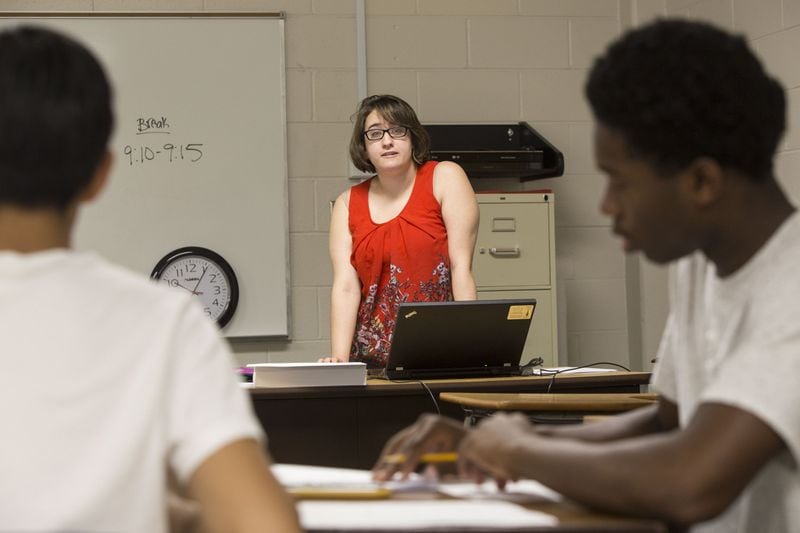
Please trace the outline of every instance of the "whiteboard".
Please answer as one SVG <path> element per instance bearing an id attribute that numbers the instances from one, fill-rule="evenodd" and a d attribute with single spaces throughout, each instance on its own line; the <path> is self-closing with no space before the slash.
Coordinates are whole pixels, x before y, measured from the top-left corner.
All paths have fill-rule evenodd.
<path id="1" fill-rule="evenodd" d="M 284 22 L 281 14 L 82 14 L 43 14 L 5 17 L 0 24 L 28 23 L 54 27 L 89 46 L 106 67 L 115 91 L 116 125 L 111 147 L 115 162 L 108 188 L 98 201 L 84 208 L 77 223 L 74 244 L 77 249 L 93 249 L 111 260 L 149 276 L 156 263 L 170 251 L 186 246 L 202 246 L 221 254 L 233 267 L 241 289 L 236 314 L 222 332 L 228 337 L 288 336 L 288 235 L 284 41 Z"/>

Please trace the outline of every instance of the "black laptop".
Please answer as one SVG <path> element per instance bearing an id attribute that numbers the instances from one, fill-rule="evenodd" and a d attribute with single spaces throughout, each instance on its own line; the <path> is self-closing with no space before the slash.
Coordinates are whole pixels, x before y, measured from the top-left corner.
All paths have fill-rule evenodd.
<path id="1" fill-rule="evenodd" d="M 385 377 L 392 380 L 462 378 L 519 375 L 520 371 L 519 363 L 527 337 L 536 304 L 536 299 L 520 299 L 444 302 L 404 303 L 400 305 L 396 326 L 385 372 Z"/>

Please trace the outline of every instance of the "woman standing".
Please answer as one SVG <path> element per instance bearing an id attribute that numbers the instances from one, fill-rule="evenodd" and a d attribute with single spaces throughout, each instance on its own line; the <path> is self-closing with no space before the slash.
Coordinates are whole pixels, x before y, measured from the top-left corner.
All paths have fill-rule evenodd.
<path id="1" fill-rule="evenodd" d="M 340 194 L 335 203 L 332 215 L 329 245 L 334 275 L 332 291 L 331 327 L 331 357 L 322 360 L 331 362 L 362 361 L 372 368 L 385 367 L 400 303 L 410 301 L 476 300 L 476 288 L 471 269 L 479 217 L 475 195 L 464 171 L 455 163 L 429 161 L 430 140 L 412 108 L 399 97 L 378 94 L 362 101 L 356 115 L 350 146 L 350 157 L 358 169 L 376 175 Z"/>

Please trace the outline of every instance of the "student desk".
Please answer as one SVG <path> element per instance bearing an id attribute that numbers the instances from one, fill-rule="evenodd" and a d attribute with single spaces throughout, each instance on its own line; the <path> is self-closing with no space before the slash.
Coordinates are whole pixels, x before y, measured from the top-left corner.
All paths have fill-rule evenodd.
<path id="1" fill-rule="evenodd" d="M 461 406 L 466 416 L 465 423 L 472 426 L 480 419 L 496 411 L 522 411 L 527 413 L 533 422 L 582 422 L 584 416 L 607 415 L 620 413 L 655 403 L 659 395 L 652 393 L 550 393 L 502 393 L 442 392 L 439 400 Z"/>
<path id="2" fill-rule="evenodd" d="M 269 389 L 249 389 L 256 414 L 267 433 L 269 449 L 275 462 L 354 468 L 371 468 L 387 439 L 399 430 L 412 423 L 423 413 L 437 413 L 432 397 L 444 392 L 545 392 L 551 382 L 551 375 L 518 377 L 424 381 L 426 388 L 419 382 L 394 382 L 370 379 L 365 387 L 324 387 Z M 650 372 L 605 372 L 599 373 L 560 375 L 553 381 L 551 391 L 558 393 L 639 393 L 641 387 L 649 382 Z M 464 419 L 461 407 L 450 403 L 439 403 L 442 414 L 458 420 Z"/>

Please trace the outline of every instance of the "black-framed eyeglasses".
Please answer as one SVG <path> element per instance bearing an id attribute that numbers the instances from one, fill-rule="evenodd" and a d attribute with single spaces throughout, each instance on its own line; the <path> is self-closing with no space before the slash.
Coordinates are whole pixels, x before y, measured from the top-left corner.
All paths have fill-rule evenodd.
<path id="1" fill-rule="evenodd" d="M 405 138 L 408 134 L 409 128 L 402 126 L 394 126 L 386 129 L 370 129 L 364 132 L 365 138 L 371 141 L 377 141 L 382 139 L 387 132 L 391 138 L 396 139 Z"/>

